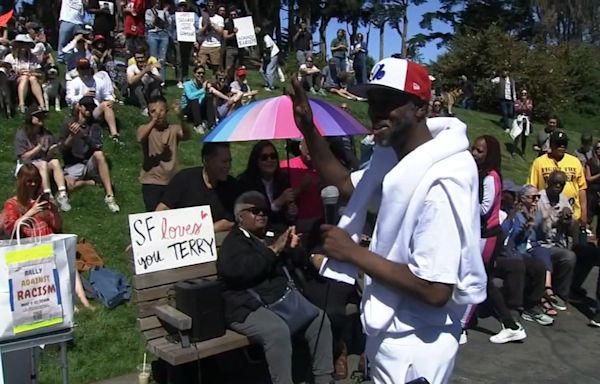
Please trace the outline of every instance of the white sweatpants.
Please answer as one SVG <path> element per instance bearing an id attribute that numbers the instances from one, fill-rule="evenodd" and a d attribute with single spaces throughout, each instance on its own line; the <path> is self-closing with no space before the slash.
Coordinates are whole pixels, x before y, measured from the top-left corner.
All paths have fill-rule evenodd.
<path id="1" fill-rule="evenodd" d="M 366 347 L 367 356 L 369 360 L 371 376 L 375 384 L 402 384 L 420 377 L 424 377 L 432 384 L 443 384 L 448 382 L 453 370 L 456 354 L 458 350 L 458 341 L 461 330 L 459 326 L 451 328 L 432 328 L 419 332 L 419 337 L 414 334 L 398 338 L 392 337 L 388 334 L 381 336 L 368 336 Z"/>

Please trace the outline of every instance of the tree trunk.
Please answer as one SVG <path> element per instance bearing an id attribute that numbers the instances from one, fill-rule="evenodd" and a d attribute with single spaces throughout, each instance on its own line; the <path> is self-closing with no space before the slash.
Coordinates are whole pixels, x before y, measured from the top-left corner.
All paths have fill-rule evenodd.
<path id="1" fill-rule="evenodd" d="M 293 0 L 288 0 L 288 52 L 293 52 L 293 37 L 296 33 L 295 12 L 294 5 L 295 7 L 295 1 Z"/>
<path id="2" fill-rule="evenodd" d="M 408 26 L 407 9 L 405 9 L 405 13 L 403 17 L 403 30 L 401 38 L 402 44 L 402 56 L 403 58 L 407 58 L 408 48 L 408 37 L 407 39 L 408 33 Z"/>
<path id="3" fill-rule="evenodd" d="M 319 27 L 319 38 L 320 52 L 323 59 L 324 60 L 326 60 L 327 56 L 327 51 L 326 32 L 327 26 L 330 20 L 330 18 L 326 16 L 322 16 L 321 21 Z"/>
<path id="4" fill-rule="evenodd" d="M 379 59 L 380 61 L 383 60 L 384 56 L 384 32 L 385 24 L 380 27 L 379 29 Z"/>

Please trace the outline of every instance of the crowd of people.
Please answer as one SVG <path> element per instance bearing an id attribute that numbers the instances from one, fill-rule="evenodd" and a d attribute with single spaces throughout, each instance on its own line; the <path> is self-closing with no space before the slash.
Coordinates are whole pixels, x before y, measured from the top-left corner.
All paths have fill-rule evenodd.
<path id="1" fill-rule="evenodd" d="M 135 136 L 143 152 L 139 180 L 146 212 L 210 205 L 216 232 L 229 232 L 220 250 L 216 271 L 224 284 L 225 315 L 228 326 L 263 347 L 273 383 L 292 383 L 292 337 L 301 333 L 309 347 L 315 384 L 348 377 L 348 353 L 361 354 L 360 366 L 365 367 L 368 354 L 377 383 L 405 349 L 389 342 L 388 333 L 411 334 L 419 330 L 437 338 L 436 360 L 445 368 L 430 374 L 433 382 L 445 382 L 451 372 L 459 339 L 462 344 L 479 317 L 490 312 L 501 322 L 501 329 L 489 342 L 506 343 L 528 337 L 519 319 L 544 326 L 554 323 L 572 302 L 581 302 L 587 295 L 581 286 L 593 266 L 600 264 L 600 252 L 595 243 L 600 227 L 590 230 L 594 217 L 600 216 L 600 142 L 585 134 L 573 155 L 567 153 L 569 139 L 553 115 L 533 145 L 539 156 L 533 161 L 527 183 L 520 186 L 502 176 L 500 143 L 491 135 L 478 136 L 466 152 L 466 127 L 458 119 L 448 118 L 441 100 L 431 98 L 431 78 L 423 67 L 394 56 L 374 68 L 378 75 L 369 85 L 366 73 L 366 50 L 361 33 L 349 44 L 344 30 L 340 30 L 331 45 L 332 57 L 321 71 L 313 62 L 311 37 L 303 23 L 293 37 L 299 68 L 293 91 L 296 123 L 305 136 L 301 141 L 289 140 L 286 149 L 295 156 L 284 161 L 271 141 L 260 141 L 252 147 L 245 170 L 236 177 L 231 176 L 232 154 L 228 143 L 204 143 L 201 153 L 202 165 L 178 171 L 178 143 L 192 138 L 192 130 L 203 133 L 240 106 L 252 101 L 259 91 L 249 88 L 243 50 L 237 47 L 234 22 L 240 11 L 210 2 L 197 14 L 198 42 L 177 42 L 175 11 L 186 11 L 189 3 L 154 1 L 148 10 L 140 0 L 121 3 L 63 1 L 56 62 L 65 63 L 65 101 L 71 112 L 55 137 L 44 124 L 48 111 L 47 79 L 55 59 L 41 26 L 30 20 L 3 28 L 1 71 L 16 89 L 16 104 L 25 119 L 14 140 L 16 159 L 16 195 L 5 201 L 1 223 L 7 236 L 19 229 L 25 237 L 62 231 L 61 211 L 70 211 L 69 193 L 83 186 L 100 184 L 105 192 L 104 202 L 111 212 L 120 212 L 102 138 L 105 128 L 114 144 L 122 146 L 115 110 L 124 99 L 137 105 L 149 121 L 138 128 Z M 305 93 L 335 94 L 347 99 L 368 101 L 375 132 L 364 138 L 360 155 L 349 138 L 322 139 L 314 128 Z M 514 148 L 524 156 L 530 132 L 533 105 L 524 89 L 517 100 L 514 82 L 507 71 L 497 80 L 503 113 L 502 123 L 514 140 Z M 339 186 L 343 206 L 366 221 L 355 225 L 362 249 L 357 249 L 343 230 L 325 225 L 321 189 L 328 184 Z M 293 328 L 266 307 L 285 295 L 292 280 L 300 286 L 305 308 L 299 329 Z M 271 37 L 257 29 L 263 55 L 261 71 L 267 92 L 272 91 L 279 72 L 279 49 Z M 416 190 L 410 201 L 396 200 L 398 181 L 412 171 L 415 159 L 432 162 L 420 175 L 432 184 L 423 192 L 418 185 L 401 185 Z M 336 269 L 336 260 L 353 264 L 368 274 L 364 289 L 320 276 Z M 182 92 L 180 101 L 171 107 L 164 96 L 168 51 L 174 51 L 177 86 Z M 360 303 L 362 294 L 365 305 L 387 314 L 389 322 L 384 324 L 370 314 L 362 314 L 368 337 L 363 334 L 358 314 L 346 314 L 346 305 Z M 404 311 L 390 314 L 373 297 L 401 295 Z M 126 63 L 119 63 L 115 50 L 119 37 L 112 32 L 124 27 Z M 419 364 L 433 356 L 412 338 L 411 352 Z M 375 228 L 366 207 L 370 197 L 387 209 L 379 212 Z M 410 86 L 389 78 L 410 70 L 415 83 Z M 412 361 L 406 360 L 394 376 L 408 378 Z M 96 15 L 93 26 L 83 25 L 83 9 Z M 391 256 L 383 264 L 375 252 L 387 248 Z M 444 171 L 455 176 L 450 180 L 436 174 L 434 182 L 425 175 Z M 412 250 L 410 257 L 391 245 L 398 242 Z M 377 232 L 378 225 L 397 226 L 397 231 Z M 439 158 L 423 152 L 429 149 L 444 149 Z M 398 133 L 388 120 L 405 122 Z M 600 310 L 589 323 L 600 328 Z M 410 229 L 397 220 L 410 217 Z M 177 115 L 177 122 L 168 119 L 170 109 Z M 462 218 L 456 216 L 456 208 L 466 209 Z M 468 233 L 480 234 L 476 244 Z"/>

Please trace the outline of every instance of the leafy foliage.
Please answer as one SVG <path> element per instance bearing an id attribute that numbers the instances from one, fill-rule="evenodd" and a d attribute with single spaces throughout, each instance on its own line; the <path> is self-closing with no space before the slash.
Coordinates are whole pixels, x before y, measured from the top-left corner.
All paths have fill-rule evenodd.
<path id="1" fill-rule="evenodd" d="M 535 116 L 542 117 L 551 113 L 569 110 L 589 114 L 596 113 L 595 107 L 600 101 L 600 92 L 597 87 L 600 77 L 600 49 L 590 45 L 561 43 L 557 45 L 531 44 L 508 35 L 499 26 L 494 25 L 478 33 L 463 33 L 458 35 L 448 43 L 448 52 L 441 56 L 431 68 L 443 87 L 448 88 L 457 86 L 459 77 L 464 74 L 474 83 L 480 109 L 495 111 L 498 107 L 495 88 L 490 79 L 500 74 L 503 68 L 509 68 L 519 88 L 526 88 L 533 98 Z"/>

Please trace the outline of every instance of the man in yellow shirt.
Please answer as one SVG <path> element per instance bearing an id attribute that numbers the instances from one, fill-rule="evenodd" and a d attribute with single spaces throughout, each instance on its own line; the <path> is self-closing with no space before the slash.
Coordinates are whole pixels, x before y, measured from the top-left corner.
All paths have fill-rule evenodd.
<path id="1" fill-rule="evenodd" d="M 540 190 L 547 188 L 548 175 L 557 169 L 563 172 L 567 175 L 567 180 L 564 188 L 563 193 L 568 199 L 573 209 L 574 218 L 579 221 L 582 226 L 587 225 L 587 204 L 586 193 L 587 185 L 583 168 L 580 160 L 576 157 L 567 153 L 568 138 L 564 131 L 556 130 L 551 133 L 549 140 L 550 146 L 550 152 L 541 156 L 534 160 L 530 172 L 528 183 L 533 185 Z"/>

